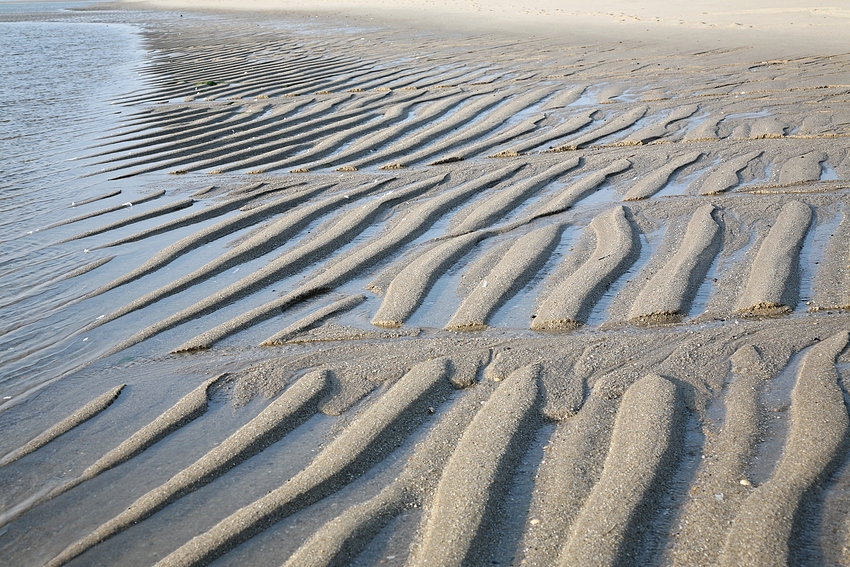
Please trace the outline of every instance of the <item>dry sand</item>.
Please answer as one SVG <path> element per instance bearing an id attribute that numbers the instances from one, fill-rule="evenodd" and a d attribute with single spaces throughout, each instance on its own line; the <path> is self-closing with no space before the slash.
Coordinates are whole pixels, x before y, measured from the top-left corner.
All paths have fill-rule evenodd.
<path id="1" fill-rule="evenodd" d="M 79 241 L 96 255 L 67 275 L 83 284 L 92 319 L 78 331 L 100 344 L 102 359 L 30 396 L 0 406 L 0 553 L 8 565 L 661 565 L 850 565 L 850 334 L 850 9 L 797 1 L 739 6 L 723 1 L 690 6 L 606 0 L 589 8 L 554 0 L 313 2 L 184 0 L 111 5 L 141 27 L 149 53 L 148 88 L 117 101 L 133 112 L 125 127 L 89 150 L 90 169 L 126 179 L 155 180 L 163 189 L 128 204 L 116 192 L 74 206 L 82 210 L 47 230 L 76 230 L 56 246 Z M 135 264 L 124 259 L 130 249 L 147 259 Z"/>

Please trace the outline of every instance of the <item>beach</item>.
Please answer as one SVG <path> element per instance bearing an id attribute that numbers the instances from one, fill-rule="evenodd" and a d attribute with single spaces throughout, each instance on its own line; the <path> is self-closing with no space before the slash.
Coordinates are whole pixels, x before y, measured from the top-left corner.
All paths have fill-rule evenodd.
<path id="1" fill-rule="evenodd" d="M 0 13 L 0 24 L 65 26 L 139 46 L 119 56 L 128 73 L 90 78 L 92 105 L 74 112 L 86 134 L 57 147 L 46 130 L 33 133 L 34 149 L 64 165 L 4 166 L 17 177 L 0 191 L 4 221 L 0 353 L 0 552 L 9 565 L 282 565 L 850 565 L 850 219 L 850 10 L 800 1 L 738 5 L 723 0 L 692 7 L 607 0 L 592 8 L 551 0 L 294 2 L 185 0 L 87 4 L 43 12 Z"/>

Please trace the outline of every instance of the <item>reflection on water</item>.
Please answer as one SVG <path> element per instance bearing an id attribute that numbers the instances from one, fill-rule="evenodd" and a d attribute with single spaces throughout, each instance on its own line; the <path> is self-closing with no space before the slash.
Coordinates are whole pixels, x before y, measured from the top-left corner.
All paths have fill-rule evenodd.
<path id="1" fill-rule="evenodd" d="M 6 399 L 64 372 L 63 364 L 81 347 L 67 342 L 71 330 L 81 326 L 72 314 L 56 318 L 46 326 L 43 319 L 86 291 L 76 281 L 60 279 L 62 275 L 106 255 L 88 253 L 81 244 L 55 245 L 61 239 L 86 229 L 83 222 L 63 229 L 45 230 L 48 225 L 106 206 L 104 200 L 70 210 L 71 204 L 121 189 L 120 201 L 128 201 L 149 190 L 138 183 L 111 183 L 103 176 L 82 177 L 94 171 L 74 159 L 83 156 L 99 135 L 119 125 L 127 110 L 108 101 L 139 87 L 138 73 L 142 60 L 140 41 L 133 26 L 111 22 L 106 12 L 68 12 L 83 3 L 30 3 L 0 2 L 0 53 L 4 54 L 0 87 L 0 322 L 0 394 Z M 64 344 L 51 355 L 39 353 L 51 344 Z"/>

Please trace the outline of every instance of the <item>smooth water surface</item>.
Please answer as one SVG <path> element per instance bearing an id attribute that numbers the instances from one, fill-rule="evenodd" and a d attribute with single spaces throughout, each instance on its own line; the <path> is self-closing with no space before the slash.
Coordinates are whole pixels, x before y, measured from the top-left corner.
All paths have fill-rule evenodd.
<path id="1" fill-rule="evenodd" d="M 113 183 L 76 158 L 82 157 L 100 136 L 117 127 L 131 110 L 109 102 L 121 95 L 144 86 L 139 78 L 144 56 L 136 27 L 118 22 L 106 12 L 69 10 L 84 3 L 36 2 L 0 2 L 0 51 L 3 63 L 0 67 L 0 403 L 36 383 L 63 373 L 62 365 L 40 359 L 36 353 L 67 334 L 59 324 L 39 324 L 53 308 L 84 292 L 79 283 L 61 276 L 96 259 L 81 245 L 55 245 L 81 228 L 45 230 L 49 225 L 89 212 L 92 206 L 72 208 L 71 204 L 121 189 L 121 199 L 129 200 L 147 190 L 138 183 Z"/>

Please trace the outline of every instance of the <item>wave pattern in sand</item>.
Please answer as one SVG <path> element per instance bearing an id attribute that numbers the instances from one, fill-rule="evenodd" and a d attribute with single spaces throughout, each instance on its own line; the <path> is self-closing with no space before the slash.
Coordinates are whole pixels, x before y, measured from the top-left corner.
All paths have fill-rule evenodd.
<path id="1" fill-rule="evenodd" d="M 9 559 L 19 565 L 206 564 L 687 565 L 839 564 L 849 559 L 848 342 L 850 295 L 846 210 L 850 173 L 847 56 L 744 64 L 722 51 L 656 58 L 593 46 L 549 51 L 532 41 L 406 35 L 375 29 L 323 31 L 313 23 L 234 22 L 193 15 L 182 25 L 148 30 L 150 89 L 119 101 L 138 111 L 122 132 L 109 133 L 88 157 L 93 172 L 161 180 L 165 191 L 130 203 L 119 194 L 105 195 L 57 226 L 57 247 L 84 244 L 93 256 L 66 276 L 84 283 L 87 291 L 46 309 L 87 314 L 53 342 L 86 335 L 100 347 L 78 361 L 104 360 L 52 386 L 67 398 L 45 397 L 2 409 L 0 425 L 22 419 L 3 442 L 0 474 L 9 490 L 0 500 L 0 538 Z M 2 345 L 22 345 L 37 329 L 34 323 L 5 331 Z M 42 360 L 37 349 L 5 356 L 5 363 L 36 366 Z"/>

